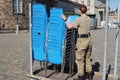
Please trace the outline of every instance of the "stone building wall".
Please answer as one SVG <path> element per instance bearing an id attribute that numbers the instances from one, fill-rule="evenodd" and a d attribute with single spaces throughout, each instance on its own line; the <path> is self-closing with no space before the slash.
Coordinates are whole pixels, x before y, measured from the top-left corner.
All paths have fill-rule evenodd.
<path id="1" fill-rule="evenodd" d="M 16 27 L 17 21 L 16 16 L 13 11 L 13 0 L 0 0 L 0 29 L 16 29 Z M 28 23 L 29 19 L 28 21 L 29 17 L 29 14 L 28 16 L 29 10 L 28 6 L 30 5 L 28 5 L 30 0 L 23 0 L 23 13 L 22 14 L 18 14 L 18 24 L 20 28 L 21 29 L 25 29 L 29 28 L 28 25 L 29 27 Z"/>

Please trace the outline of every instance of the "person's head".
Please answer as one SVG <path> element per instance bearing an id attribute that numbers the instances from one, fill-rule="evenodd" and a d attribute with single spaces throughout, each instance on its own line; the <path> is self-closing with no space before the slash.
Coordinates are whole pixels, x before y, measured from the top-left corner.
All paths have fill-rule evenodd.
<path id="1" fill-rule="evenodd" d="M 86 14 L 87 10 L 87 7 L 85 5 L 81 5 L 79 9 L 81 13 L 82 14 Z"/>

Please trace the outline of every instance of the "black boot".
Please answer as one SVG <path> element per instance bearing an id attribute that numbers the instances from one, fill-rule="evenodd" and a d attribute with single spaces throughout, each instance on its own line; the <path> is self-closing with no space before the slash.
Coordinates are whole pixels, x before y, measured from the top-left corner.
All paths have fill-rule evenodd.
<path id="1" fill-rule="evenodd" d="M 88 78 L 89 80 L 93 80 L 94 72 L 95 71 L 90 71 L 92 72 L 88 73 Z"/>
<path id="2" fill-rule="evenodd" d="M 86 75 L 85 73 L 85 79 L 90 80 L 92 80 L 92 74 L 91 73 L 87 73 Z"/>
<path id="3" fill-rule="evenodd" d="M 78 80 L 85 80 L 84 77 L 85 76 L 78 76 Z"/>
<path id="4" fill-rule="evenodd" d="M 83 76 L 78 76 L 78 79 L 72 79 L 75 80 L 85 80 Z"/>
<path id="5" fill-rule="evenodd" d="M 92 80 L 92 74 L 90 72 L 88 75 L 88 79 L 91 80 Z"/>

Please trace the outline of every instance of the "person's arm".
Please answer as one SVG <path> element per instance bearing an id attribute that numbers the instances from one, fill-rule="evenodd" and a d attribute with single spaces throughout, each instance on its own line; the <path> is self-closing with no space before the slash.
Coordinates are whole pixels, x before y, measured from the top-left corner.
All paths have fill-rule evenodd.
<path id="1" fill-rule="evenodd" d="M 67 21 L 65 21 L 67 28 L 70 29 L 74 27 Z"/>
<path id="2" fill-rule="evenodd" d="M 67 21 L 67 19 L 65 15 L 62 15 L 61 18 L 65 21 L 66 25 L 67 28 L 70 29 L 72 28 L 71 24 Z"/>
<path id="3" fill-rule="evenodd" d="M 62 19 L 65 21 L 67 29 L 68 28 L 69 29 L 73 28 L 77 28 L 77 26 L 78 26 L 80 22 L 80 18 L 78 18 L 71 24 L 68 22 L 66 17 L 64 16 L 66 15 L 62 15 Z"/>

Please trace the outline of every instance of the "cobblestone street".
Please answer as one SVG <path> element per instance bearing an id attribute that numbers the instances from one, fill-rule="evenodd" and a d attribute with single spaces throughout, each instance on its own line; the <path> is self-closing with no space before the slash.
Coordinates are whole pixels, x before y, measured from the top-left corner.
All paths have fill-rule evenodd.
<path id="1" fill-rule="evenodd" d="M 27 31 L 20 31 L 20 33 L 19 34 L 13 33 L 0 33 L 0 80 L 30 80 L 25 76 L 30 73 L 29 70 L 29 32 Z M 99 29 L 95 30 L 92 30 L 91 34 L 93 39 L 93 46 L 92 59 L 92 63 L 94 68 L 96 72 L 102 72 L 103 67 L 103 63 L 104 47 L 104 29 Z M 110 74 L 113 74 L 114 69 L 114 65 L 115 49 L 115 35 L 116 29 L 109 29 L 108 36 L 108 45 L 107 62 L 107 71 L 110 67 Z M 120 50 L 119 48 L 118 55 L 118 68 L 117 73 L 119 77 L 120 75 Z M 35 65 L 34 67 L 38 68 L 39 65 Z M 94 79 L 94 80 L 98 80 L 99 79 Z M 70 80 L 72 79 L 68 79 L 66 80 Z M 102 80 L 102 78 L 100 79 L 101 80 Z M 120 39 L 118 40 L 120 41 Z M 119 43 L 120 46 L 120 42 Z"/>

